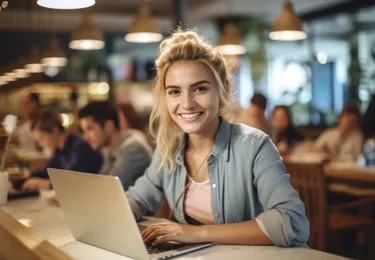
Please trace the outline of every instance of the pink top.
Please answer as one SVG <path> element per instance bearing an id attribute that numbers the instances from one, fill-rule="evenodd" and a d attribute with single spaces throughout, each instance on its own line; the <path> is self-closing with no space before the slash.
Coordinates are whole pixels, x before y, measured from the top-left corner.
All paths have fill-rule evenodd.
<path id="1" fill-rule="evenodd" d="M 215 224 L 211 208 L 211 196 L 210 181 L 208 180 L 204 182 L 197 182 L 193 181 L 187 189 L 185 194 L 184 203 L 184 210 L 185 214 L 194 219 L 204 224 Z M 188 174 L 188 179 L 189 183 L 192 178 Z"/>

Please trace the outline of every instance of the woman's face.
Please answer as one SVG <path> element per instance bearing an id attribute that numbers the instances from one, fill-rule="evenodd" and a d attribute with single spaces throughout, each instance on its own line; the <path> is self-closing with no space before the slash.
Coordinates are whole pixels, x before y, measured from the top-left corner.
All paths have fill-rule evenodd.
<path id="1" fill-rule="evenodd" d="M 202 134 L 217 130 L 213 127 L 217 127 L 219 112 L 219 91 L 218 84 L 211 70 L 205 64 L 195 61 L 178 61 L 170 66 L 165 76 L 165 88 L 167 107 L 170 115 L 175 122 L 184 132 L 189 134 L 196 133 Z"/>
<path id="2" fill-rule="evenodd" d="M 46 132 L 36 128 L 32 131 L 32 134 L 34 139 L 38 144 L 41 147 L 45 150 L 52 153 L 56 150 L 58 141 L 58 131 L 56 128 L 53 132 L 53 133 Z"/>
<path id="3" fill-rule="evenodd" d="M 288 116 L 285 110 L 280 108 L 275 110 L 272 119 L 272 125 L 276 128 L 280 130 L 284 130 L 288 128 L 289 124 Z"/>

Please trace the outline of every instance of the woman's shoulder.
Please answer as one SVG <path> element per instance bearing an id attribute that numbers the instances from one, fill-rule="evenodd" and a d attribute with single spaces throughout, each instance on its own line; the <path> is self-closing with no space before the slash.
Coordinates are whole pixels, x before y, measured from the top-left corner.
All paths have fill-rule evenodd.
<path id="1" fill-rule="evenodd" d="M 236 124 L 231 124 L 231 136 L 238 139 L 242 141 L 245 140 L 256 140 L 258 141 L 268 137 L 268 135 L 262 131 L 256 128 L 244 124 L 238 123 L 234 123 Z"/>

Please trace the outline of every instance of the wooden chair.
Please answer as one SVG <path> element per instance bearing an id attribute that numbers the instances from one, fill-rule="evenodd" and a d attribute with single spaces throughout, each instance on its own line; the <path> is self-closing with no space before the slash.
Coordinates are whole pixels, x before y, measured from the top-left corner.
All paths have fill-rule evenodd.
<path id="1" fill-rule="evenodd" d="M 322 161 L 310 162 L 296 162 L 286 160 L 284 163 L 288 173 L 291 175 L 291 184 L 298 192 L 305 205 L 307 217 L 310 223 L 310 238 L 308 244 L 311 248 L 323 251 L 327 251 L 328 247 L 328 235 L 333 231 L 352 230 L 356 230 L 360 229 L 365 231 L 369 238 L 373 236 L 374 222 L 371 218 L 361 217 L 338 211 L 329 210 L 327 202 L 327 184 L 326 184 Z M 367 256 L 371 259 L 375 259 L 373 256 Z"/>
<path id="2" fill-rule="evenodd" d="M 40 260 L 47 260 L 51 259 L 62 260 L 69 260 L 74 259 L 44 239 L 42 236 L 23 225 L 7 213 L 0 209 L 0 259 L 17 259 Z"/>

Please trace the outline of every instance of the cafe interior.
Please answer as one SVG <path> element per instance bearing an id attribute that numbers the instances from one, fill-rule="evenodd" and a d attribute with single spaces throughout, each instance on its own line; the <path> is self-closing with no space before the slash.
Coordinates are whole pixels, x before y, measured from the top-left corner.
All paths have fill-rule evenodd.
<path id="1" fill-rule="evenodd" d="M 116 133 L 126 134 L 132 127 L 141 133 L 151 156 L 159 147 L 149 127 L 153 107 L 158 106 L 154 89 L 158 73 L 155 63 L 160 54 L 159 44 L 177 30 L 192 30 L 208 41 L 224 61 L 230 78 L 235 105 L 233 123 L 255 128 L 267 134 L 278 152 L 293 189 L 297 191 L 309 224 L 309 234 L 305 246 L 279 245 L 265 232 L 273 244 L 212 242 L 209 247 L 175 257 L 184 259 L 375 259 L 375 0 L 138 0 L 7 0 L 0 0 L 0 201 L 0 259 L 148 259 L 130 249 L 140 235 L 115 237 L 123 243 L 123 251 L 114 251 L 109 238 L 105 245 L 80 238 L 73 221 L 75 216 L 58 181 L 47 174 L 46 168 L 88 172 L 93 176 L 114 175 L 120 177 L 125 193 L 128 188 L 119 175 L 104 173 L 108 144 L 97 145 L 86 131 L 91 131 L 82 122 L 89 103 L 112 104 L 121 123 Z M 89 209 L 103 219 L 87 220 L 87 224 L 109 222 L 119 203 L 110 198 L 106 208 Z M 68 145 L 59 145 L 59 133 L 65 136 L 74 135 L 93 154 L 88 157 L 88 150 L 73 151 L 79 146 L 71 146 L 67 156 L 63 151 Z M 166 197 L 155 212 L 145 219 L 167 219 L 173 208 Z M 55 115 L 59 129 L 48 132 L 56 146 L 46 144 L 41 120 L 53 121 Z M 70 158 L 73 153 L 88 168 L 70 168 L 62 163 L 56 164 L 56 156 Z M 88 183 L 79 191 L 74 184 L 65 192 L 85 197 L 90 190 Z M 92 227 L 87 236 L 100 237 L 99 228 Z M 115 134 L 104 137 L 113 142 Z M 95 168 L 93 163 L 103 162 Z M 261 230 L 268 229 L 258 223 Z M 85 201 L 93 206 L 95 201 Z M 141 175 L 150 164 L 149 160 Z M 36 175 L 43 170 L 45 175 Z M 115 156 L 129 156 L 124 153 Z"/>

